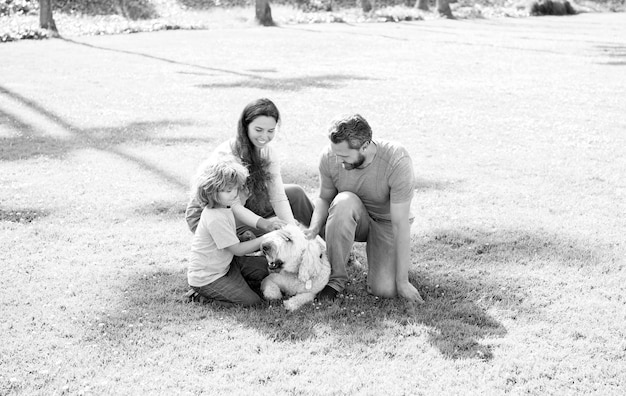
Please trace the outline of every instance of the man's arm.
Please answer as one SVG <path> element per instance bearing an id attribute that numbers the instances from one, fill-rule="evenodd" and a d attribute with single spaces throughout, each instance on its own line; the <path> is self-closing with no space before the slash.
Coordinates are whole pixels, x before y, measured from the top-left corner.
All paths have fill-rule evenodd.
<path id="1" fill-rule="evenodd" d="M 312 239 L 316 237 L 319 233 L 327 220 L 330 203 L 326 200 L 320 197 L 315 200 L 314 207 L 314 212 L 313 212 L 310 225 L 308 229 L 304 230 L 304 233 L 307 239 Z"/>
<path id="2" fill-rule="evenodd" d="M 410 227 L 409 218 L 411 200 L 403 203 L 390 203 L 390 210 L 395 247 L 396 269 L 396 286 L 398 295 L 410 301 L 422 303 L 423 300 L 416 288 L 409 282 L 408 275 L 410 264 Z"/>
<path id="3" fill-rule="evenodd" d="M 314 204 L 314 210 L 312 216 L 310 225 L 308 229 L 304 230 L 305 235 L 308 239 L 312 239 L 316 237 L 325 225 L 328 215 L 330 204 L 338 192 L 334 185 L 328 169 L 326 165 L 326 157 L 324 151 L 320 157 L 320 161 L 318 169 L 319 175 L 319 195 Z"/>

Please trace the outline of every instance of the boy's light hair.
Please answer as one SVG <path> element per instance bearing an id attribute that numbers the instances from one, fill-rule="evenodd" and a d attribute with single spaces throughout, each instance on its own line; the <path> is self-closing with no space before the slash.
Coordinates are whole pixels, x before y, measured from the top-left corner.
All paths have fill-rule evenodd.
<path id="1" fill-rule="evenodd" d="M 220 204 L 218 197 L 219 192 L 234 189 L 240 190 L 245 187 L 246 180 L 249 175 L 248 170 L 231 156 L 217 156 L 204 162 L 199 168 L 192 187 L 192 193 L 202 207 L 214 208 Z"/>

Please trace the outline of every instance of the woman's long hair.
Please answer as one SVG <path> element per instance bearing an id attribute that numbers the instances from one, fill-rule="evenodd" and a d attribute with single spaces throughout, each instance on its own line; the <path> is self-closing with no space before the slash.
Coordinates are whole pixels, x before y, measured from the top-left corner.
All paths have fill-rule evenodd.
<path id="1" fill-rule="evenodd" d="M 250 194 L 245 206 L 252 211 L 260 216 L 265 217 L 271 214 L 273 210 L 269 201 L 269 195 L 267 189 L 267 183 L 270 182 L 271 177 L 268 170 L 269 165 L 269 161 L 260 157 L 254 146 L 248 136 L 248 127 L 255 119 L 261 116 L 265 116 L 274 118 L 278 125 L 280 121 L 280 114 L 275 104 L 270 100 L 266 98 L 262 98 L 249 103 L 243 110 L 238 122 L 238 127 L 236 140 L 234 150 L 234 154 L 239 157 L 248 170 L 250 175 L 247 179 L 246 185 Z"/>

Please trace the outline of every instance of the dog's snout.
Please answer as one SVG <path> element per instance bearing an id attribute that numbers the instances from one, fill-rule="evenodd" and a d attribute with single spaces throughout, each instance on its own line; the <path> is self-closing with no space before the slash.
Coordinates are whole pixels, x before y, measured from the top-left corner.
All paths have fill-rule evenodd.
<path id="1" fill-rule="evenodd" d="M 270 270 L 276 270 L 280 269 L 283 265 L 284 263 L 282 260 L 278 259 L 274 261 L 268 263 Z"/>
<path id="2" fill-rule="evenodd" d="M 269 243 L 263 242 L 260 247 L 263 253 L 266 254 L 270 252 L 271 251 L 271 247 Z"/>

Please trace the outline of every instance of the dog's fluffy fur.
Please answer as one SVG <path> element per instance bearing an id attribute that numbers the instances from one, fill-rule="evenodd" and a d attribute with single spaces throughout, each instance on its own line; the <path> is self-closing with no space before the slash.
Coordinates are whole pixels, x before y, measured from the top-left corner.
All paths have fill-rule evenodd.
<path id="1" fill-rule="evenodd" d="M 275 271 L 263 280 L 261 287 L 264 297 L 269 300 L 277 300 L 282 298 L 284 294 L 292 297 L 284 301 L 284 305 L 287 310 L 292 311 L 299 309 L 302 305 L 313 301 L 316 294 L 324 288 L 329 279 L 331 268 L 326 253 L 326 244 L 318 235 L 315 239 L 308 240 L 300 228 L 295 225 L 289 225 L 284 228 L 289 234 L 288 241 L 278 235 L 268 235 L 268 239 L 262 243 L 261 248 L 267 259 L 271 271 Z"/>

